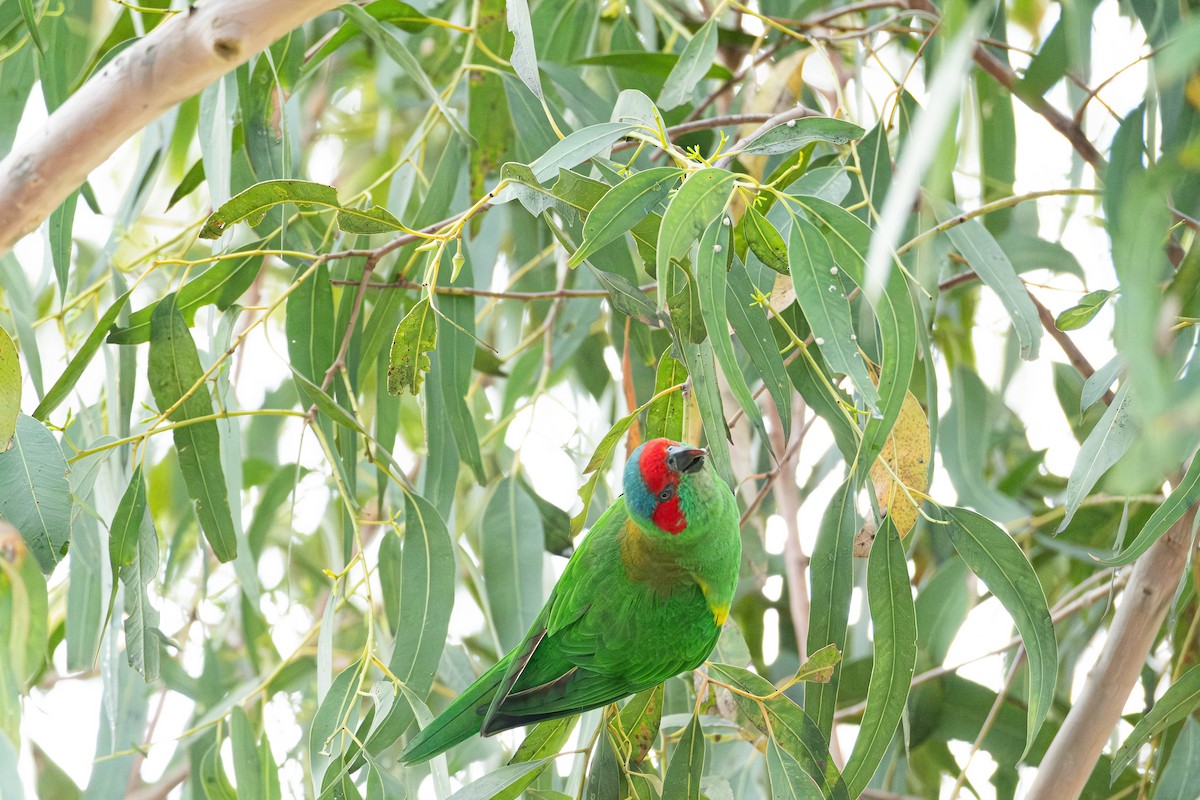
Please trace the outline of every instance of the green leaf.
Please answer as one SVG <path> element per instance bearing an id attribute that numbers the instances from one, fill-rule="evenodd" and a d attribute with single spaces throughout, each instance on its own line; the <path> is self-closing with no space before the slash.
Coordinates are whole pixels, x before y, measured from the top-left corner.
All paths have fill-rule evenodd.
<path id="1" fill-rule="evenodd" d="M 681 391 L 677 391 L 666 395 L 650 403 L 647 413 L 646 428 L 646 439 L 665 437 L 673 441 L 681 441 L 683 437 L 683 419 L 685 399 Z M 673 386 L 685 384 L 688 376 L 684 364 L 673 356 L 669 347 L 659 359 L 656 371 L 655 396 Z"/>
<path id="2" fill-rule="evenodd" d="M 1064 518 L 1056 532 L 1061 532 L 1067 528 L 1084 498 L 1088 496 L 1098 481 L 1129 449 L 1138 435 L 1139 425 L 1132 408 L 1132 396 L 1129 391 L 1129 384 L 1125 382 L 1117 392 L 1115 399 L 1081 445 L 1067 485 Z"/>
<path id="3" fill-rule="evenodd" d="M 1200 723 L 1192 718 L 1186 720 L 1165 765 L 1159 774 L 1154 796 L 1155 800 L 1194 800 L 1195 793 L 1193 784 L 1196 775 L 1200 773 Z"/>
<path id="4" fill-rule="evenodd" d="M 836 645 L 830 644 L 810 655 L 793 676 L 793 680 L 801 682 L 828 683 L 832 678 L 834 669 L 841 661 L 842 656 Z"/>
<path id="5" fill-rule="evenodd" d="M 633 68 L 645 74 L 660 77 L 667 77 L 678 63 L 680 56 L 673 53 L 647 52 L 643 50 L 615 50 L 609 52 L 592 54 L 577 59 L 573 62 L 578 65 L 588 65 Z M 733 77 L 733 73 L 724 65 L 711 62 L 703 77 L 716 80 L 727 80 Z"/>
<path id="6" fill-rule="evenodd" d="M 301 375 L 311 383 L 320 386 L 336 356 L 337 348 L 334 303 L 328 266 L 323 261 L 310 276 L 296 287 L 288 297 L 285 306 L 285 327 L 290 365 L 293 371 Z"/>
<path id="7" fill-rule="evenodd" d="M 658 167 L 636 173 L 607 192 L 590 210 L 583 228 L 584 241 L 567 262 L 568 268 L 577 266 L 599 249 L 619 236 L 647 217 L 667 195 L 683 171 L 673 167 Z"/>
<path id="8" fill-rule="evenodd" d="M 741 714 L 756 728 L 763 733 L 771 736 L 781 749 L 792 757 L 817 786 L 822 797 L 838 800 L 848 800 L 849 796 L 841 775 L 829 754 L 827 741 L 811 717 L 786 695 L 776 694 L 776 689 L 769 681 L 744 669 L 727 664 L 712 664 L 709 669 L 717 679 L 758 697 L 775 696 L 768 700 L 758 701 L 740 694 L 734 694 L 733 699 Z M 820 685 L 806 687 L 806 693 Z M 764 707 L 770 719 L 763 718 Z"/>
<path id="9" fill-rule="evenodd" d="M 338 424 L 363 436 L 369 435 L 350 411 L 346 409 L 325 391 L 298 371 L 293 360 L 292 369 L 292 376 L 306 401 L 317 406 L 318 410 Z"/>
<path id="10" fill-rule="evenodd" d="M 879 396 L 859 350 L 849 302 L 831 251 L 824 237 L 812 224 L 797 217 L 793 222 L 788 253 L 796 296 L 814 333 L 814 341 L 834 371 L 848 375 L 859 393 L 871 409 L 879 409 Z"/>
<path id="11" fill-rule="evenodd" d="M 158 680 L 160 668 L 159 628 L 160 620 L 158 611 L 150 601 L 148 586 L 156 578 L 159 564 L 159 540 L 145 500 L 145 489 L 143 485 L 140 514 L 127 520 L 128 524 L 136 524 L 135 549 L 131 560 L 119 570 L 119 577 L 124 586 L 124 624 L 126 657 L 130 666 L 144 677 L 147 684 Z M 133 513 L 137 514 L 135 498 Z M 140 478 L 140 468 L 135 478 Z"/>
<path id="12" fill-rule="evenodd" d="M 431 365 L 430 357 L 426 354 L 435 348 L 437 339 L 437 325 L 435 315 L 428 298 L 422 298 L 405 316 L 397 327 L 390 351 L 388 374 L 388 390 L 393 395 L 399 395 L 407 391 L 415 396 L 419 393 L 422 382 Z"/>
<path id="13" fill-rule="evenodd" d="M 1028 663 L 1028 719 L 1024 754 L 1028 752 L 1053 701 L 1058 667 L 1057 643 L 1052 621 L 1040 581 L 1022 550 L 1009 535 L 983 516 L 961 508 L 934 506 L 931 516 L 946 523 L 946 530 L 958 553 L 1012 616 L 1027 653 Z"/>
<path id="14" fill-rule="evenodd" d="M 509 61 L 515 73 L 536 98 L 540 100 L 544 99 L 538 66 L 534 35 L 527 0 L 507 0 L 506 5 L 508 27 L 512 33 L 514 41 L 513 49 Z"/>
<path id="15" fill-rule="evenodd" d="M 255 184 L 229 199 L 209 216 L 199 234 L 200 238 L 217 239 L 231 226 L 246 219 L 253 226 L 262 221 L 269 210 L 284 203 L 296 203 L 302 207 L 319 206 L 331 209 L 341 209 L 335 188 L 314 182 L 295 180 L 270 180 Z"/>
<path id="16" fill-rule="evenodd" d="M 770 784 L 772 800 L 817 800 L 824 797 L 816 785 L 793 756 L 779 746 L 775 739 L 769 739 L 767 746 L 767 773 Z"/>
<path id="17" fill-rule="evenodd" d="M 684 342 L 680 346 L 700 413 L 702 426 L 713 463 L 718 475 L 730 486 L 736 485 L 728 449 L 730 435 L 723 408 L 712 348 L 708 343 L 698 345 Z"/>
<path id="18" fill-rule="evenodd" d="M 567 170 L 608 150 L 616 141 L 637 128 L 635 124 L 607 122 L 582 128 L 569 134 L 528 165 L 534 181 L 540 183 L 558 174 L 560 170 Z M 511 186 L 500 192 L 493 202 L 497 204 L 506 202 L 517 196 Z M 502 169 L 502 177 L 508 177 Z M 524 165 L 504 165 L 508 167 Z"/>
<path id="19" fill-rule="evenodd" d="M 1200 499 L 1200 458 L 1193 458 L 1183 478 L 1146 522 L 1133 541 L 1118 554 L 1108 559 L 1101 559 L 1097 562 L 1104 566 L 1122 566 L 1132 563 L 1182 517 L 1186 510 Z"/>
<path id="20" fill-rule="evenodd" d="M 984 283 L 995 292 L 1011 317 L 1020 346 L 1021 357 L 1026 360 L 1037 359 L 1042 330 L 1037 310 L 1007 256 L 984 226 L 975 218 L 949 228 L 946 232 L 951 242 Z M 933 209 L 939 223 L 945 223 L 964 213 L 951 203 L 933 202 Z"/>
<path id="21" fill-rule="evenodd" d="M 490 800 L 503 792 L 508 796 L 515 796 L 533 781 L 552 760 L 546 758 L 539 760 L 506 765 L 496 769 L 451 795 L 447 800 Z"/>
<path id="22" fill-rule="evenodd" d="M 868 566 L 868 592 L 873 634 L 873 663 L 865 710 L 853 750 L 844 770 L 844 777 L 852 797 L 866 788 L 887 752 L 903 716 L 916 661 L 917 625 L 904 549 L 893 521 L 888 517 L 874 540 Z"/>
<path id="23" fill-rule="evenodd" d="M 140 530 L 143 518 L 148 509 L 146 485 L 142 465 L 138 464 L 118 505 L 110 527 L 109 556 L 113 574 L 117 574 L 120 568 L 132 564 L 137 555 Z"/>
<path id="24" fill-rule="evenodd" d="M 402 223 L 390 212 L 382 206 L 374 206 L 366 209 L 342 208 L 336 218 L 336 224 L 341 231 L 350 234 L 368 235 L 397 232 L 405 229 Z"/>
<path id="25" fill-rule="evenodd" d="M 575 715 L 541 722 L 532 727 L 508 763 L 513 764 L 538 760 L 556 755 L 567 742 L 579 721 L 579 716 Z"/>
<path id="26" fill-rule="evenodd" d="M 742 226 L 747 245 L 763 264 L 782 274 L 789 274 L 789 265 L 787 247 L 782 237 L 772 224 L 752 206 L 748 206 L 743 217 Z"/>
<path id="27" fill-rule="evenodd" d="M 543 601 L 542 587 L 543 533 L 540 514 L 537 507 L 514 478 L 508 477 L 500 482 L 482 518 L 480 534 L 484 583 L 492 616 L 502 648 L 508 650 L 518 644 L 538 614 Z"/>
<path id="28" fill-rule="evenodd" d="M 692 717 L 667 763 L 666 775 L 663 784 L 663 796 L 672 800 L 700 800 L 700 786 L 705 758 L 705 741 L 698 715 Z"/>
<path id="29" fill-rule="evenodd" d="M 714 168 L 705 168 L 689 175 L 671 200 L 663 216 L 656 247 L 656 274 L 659 280 L 659 308 L 665 308 L 669 283 L 668 277 L 672 259 L 682 258 L 713 221 L 723 214 L 734 189 L 735 176 L 727 171 Z"/>
<path id="30" fill-rule="evenodd" d="M 395 0 L 375 0 L 363 9 L 373 18 L 393 25 L 408 33 L 417 33 L 428 27 L 435 21 L 409 4 Z M 345 22 L 321 47 L 306 63 L 305 70 L 310 72 L 328 57 L 357 36 L 360 32 L 360 27 L 352 22 Z"/>
<path id="31" fill-rule="evenodd" d="M 19 355 L 15 344 L 6 330 L 0 327 L 0 452 L 4 452 L 11 448 L 16 430 L 17 420 L 19 415 L 22 391 L 22 378 Z"/>
<path id="32" fill-rule="evenodd" d="M 864 128 L 842 120 L 826 117 L 812 116 L 789 121 L 785 124 L 774 127 L 756 139 L 740 152 L 740 155 L 773 155 L 791 152 L 799 149 L 812 142 L 821 141 L 840 146 L 861 138 L 865 132 Z"/>
<path id="33" fill-rule="evenodd" d="M 399 577 L 398 584 L 381 578 L 381 589 L 386 607 L 396 609 L 394 626 L 396 641 L 389 663 L 390 672 L 402 682 L 401 689 L 424 698 L 432 685 L 445 645 L 454 598 L 455 575 L 454 542 L 442 518 L 428 500 L 416 494 L 405 493 L 403 549 L 396 548 L 397 540 L 393 534 L 386 539 L 390 544 L 386 552 L 381 549 L 381 564 L 387 559 L 394 568 L 381 569 L 381 576 Z M 413 721 L 412 705 L 397 703 L 366 742 L 366 751 L 375 756 L 396 741 Z M 394 569 L 396 559 L 400 569 Z"/>
<path id="34" fill-rule="evenodd" d="M 32 414 L 33 418 L 42 421 L 66 399 L 93 358 L 128 299 L 132 291 L 127 291 L 114 301 L 100 318 L 78 351 L 68 364 L 60 377 L 47 392 Z"/>
<path id="35" fill-rule="evenodd" d="M 718 44 L 718 34 L 715 15 L 698 29 L 685 47 L 665 81 L 658 97 L 658 107 L 664 111 L 668 111 L 680 105 L 689 99 L 699 83 L 706 75 L 716 56 Z"/>
<path id="36" fill-rule="evenodd" d="M 1157 733 L 1190 715 L 1200 704 L 1200 666 L 1193 666 L 1180 676 L 1135 726 L 1112 758 L 1111 774 L 1114 778 L 1135 759 L 1141 746 Z"/>
<path id="37" fill-rule="evenodd" d="M 347 3 L 339 6 L 339 10 L 360 27 L 391 59 L 397 63 L 414 83 L 416 87 L 438 110 L 458 136 L 463 140 L 469 142 L 473 141 L 453 110 L 444 101 L 439 90 L 434 86 L 417 57 L 410 52 L 409 45 L 401 41 L 364 10 L 352 4 Z"/>
<path id="38" fill-rule="evenodd" d="M 840 651 L 844 652 L 853 579 L 852 568 L 852 543 L 860 523 L 854 505 L 853 477 L 841 484 L 832 497 L 822 518 L 812 556 L 811 623 L 807 643 L 809 652 L 815 652 L 831 643 Z M 834 671 L 831 682 L 806 687 L 805 707 L 815 721 L 822 736 L 828 738 L 831 734 L 840 670 L 839 665 Z"/>
<path id="39" fill-rule="evenodd" d="M 1097 290 L 1084 295 L 1078 304 L 1067 309 L 1060 313 L 1055 322 L 1057 328 L 1062 331 L 1077 330 L 1087 325 L 1099 312 L 1110 298 L 1116 294 L 1116 290 Z"/>
<path id="40" fill-rule="evenodd" d="M 244 710 L 239 706 L 233 706 L 230 718 L 230 732 L 235 776 L 239 800 L 267 800 L 264 782 L 265 771 L 252 725 Z"/>
<path id="41" fill-rule="evenodd" d="M 725 266 L 728 260 L 729 246 L 729 226 L 717 221 L 710 225 L 701 238 L 695 265 L 695 274 L 701 314 L 717 361 L 734 397 L 761 436 L 762 441 L 767 441 L 767 435 L 761 412 L 738 364 L 729 334 L 729 323 L 726 308 L 727 284 Z"/>
<path id="42" fill-rule="evenodd" d="M 26 27 L 35 46 L 41 56 L 46 56 L 46 48 L 38 29 L 36 12 L 33 5 L 33 0 L 19 0 L 18 5 Z"/>
<path id="43" fill-rule="evenodd" d="M 28 416 L 19 415 L 12 448 L 0 454 L 0 517 L 20 531 L 30 552 L 44 573 L 50 574 L 66 554 L 71 535 L 72 496 L 67 476 L 68 466 L 53 435 L 42 425 Z"/>
<path id="44" fill-rule="evenodd" d="M 218 427 L 214 419 L 194 420 L 212 415 L 212 401 L 195 346 L 185 322 L 175 303 L 176 296 L 171 294 L 161 300 L 152 315 L 148 369 L 149 382 L 157 407 L 163 412 L 179 404 L 167 417 L 172 423 L 185 423 L 174 429 L 173 435 L 180 468 L 201 529 L 219 561 L 228 562 L 235 558 L 237 548 L 229 498 L 220 455 L 221 445 Z"/>
<path id="45" fill-rule="evenodd" d="M 663 683 L 632 696 L 620 712 L 620 728 L 628 738 L 630 756 L 629 762 L 634 765 L 640 764 L 653 747 L 661 725 L 664 696 Z"/>
<path id="46" fill-rule="evenodd" d="M 262 265 L 262 255 L 242 258 L 223 259 L 195 278 L 182 286 L 176 294 L 176 306 L 190 327 L 199 308 L 215 303 L 220 310 L 226 310 L 245 292 L 257 277 Z M 150 321 L 159 300 L 130 314 L 127 326 L 112 330 L 107 339 L 110 344 L 133 345 L 148 342 L 150 338 Z M 124 302 L 118 301 L 105 313 L 105 320 L 111 313 L 114 320 Z M 258 248 L 256 243 L 245 249 Z"/>
<path id="47" fill-rule="evenodd" d="M 748 355 L 771 397 L 783 426 L 785 439 L 790 436 L 792 414 L 788 372 L 778 348 L 765 309 L 753 302 L 756 292 L 743 265 L 736 261 L 726 276 L 727 293 L 726 306 L 729 321 L 739 342 Z"/>

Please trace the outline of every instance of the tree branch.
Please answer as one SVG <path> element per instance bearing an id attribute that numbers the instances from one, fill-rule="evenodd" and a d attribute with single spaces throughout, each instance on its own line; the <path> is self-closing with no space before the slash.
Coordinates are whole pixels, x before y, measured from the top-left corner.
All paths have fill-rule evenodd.
<path id="1" fill-rule="evenodd" d="M 1139 676 L 1173 598 L 1187 560 L 1197 508 L 1193 505 L 1135 564 L 1121 603 L 1109 628 L 1103 651 L 1088 677 L 1042 761 L 1027 800 L 1068 800 L 1078 797 L 1092 772 L 1109 737 L 1121 717 L 1123 708 Z"/>
<path id="2" fill-rule="evenodd" d="M 303 23 L 337 6 L 340 0 L 209 0 L 171 17 L 117 57 L 73 95 L 49 117 L 42 130 L 19 144 L 0 163 L 0 235 L 0 255 L 6 254 L 19 239 L 36 228 L 64 200 L 84 182 L 91 171 L 105 161 L 126 140 L 181 101 L 193 95 Z"/>

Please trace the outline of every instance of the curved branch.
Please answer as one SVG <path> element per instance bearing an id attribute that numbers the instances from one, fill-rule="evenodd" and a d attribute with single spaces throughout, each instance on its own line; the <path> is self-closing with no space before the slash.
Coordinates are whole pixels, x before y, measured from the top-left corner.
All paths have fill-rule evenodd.
<path id="1" fill-rule="evenodd" d="M 51 115 L 41 130 L 16 146 L 0 163 L 0 235 L 0 255 L 7 253 L 20 238 L 33 230 L 127 139 L 184 99 L 190 97 L 306 21 L 337 6 L 340 0 L 210 0 L 173 16 L 121 54 L 84 85 Z"/>

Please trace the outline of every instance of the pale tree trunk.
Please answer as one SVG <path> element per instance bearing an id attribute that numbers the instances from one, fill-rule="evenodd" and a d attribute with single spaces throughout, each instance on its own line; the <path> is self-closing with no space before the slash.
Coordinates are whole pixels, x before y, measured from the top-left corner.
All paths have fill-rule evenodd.
<path id="1" fill-rule="evenodd" d="M 187 99 L 306 21 L 339 5 L 339 0 L 207 0 L 188 10 L 175 14 L 117 57 L 58 108 L 38 133 L 19 143 L 0 163 L 0 255 L 7 253 L 18 240 L 33 230 L 124 142 L 179 102 Z"/>

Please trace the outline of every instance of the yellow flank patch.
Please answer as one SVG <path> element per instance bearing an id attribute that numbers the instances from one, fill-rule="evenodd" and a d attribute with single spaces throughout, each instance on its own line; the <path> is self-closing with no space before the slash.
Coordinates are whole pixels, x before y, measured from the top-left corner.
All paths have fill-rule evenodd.
<path id="1" fill-rule="evenodd" d="M 715 606 L 710 606 L 713 613 L 715 623 L 717 627 L 722 627 L 728 618 L 729 610 L 729 604 L 722 604 Z"/>

